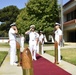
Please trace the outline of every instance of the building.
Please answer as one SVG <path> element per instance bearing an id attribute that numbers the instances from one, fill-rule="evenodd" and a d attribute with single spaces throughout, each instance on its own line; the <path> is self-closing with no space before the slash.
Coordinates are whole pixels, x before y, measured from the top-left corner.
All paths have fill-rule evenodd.
<path id="1" fill-rule="evenodd" d="M 63 37 L 65 42 L 76 42 L 76 0 L 69 0 L 63 7 L 63 16 L 64 24 L 63 28 L 64 26 L 63 30 L 64 28 L 63 33 L 64 34 Z"/>

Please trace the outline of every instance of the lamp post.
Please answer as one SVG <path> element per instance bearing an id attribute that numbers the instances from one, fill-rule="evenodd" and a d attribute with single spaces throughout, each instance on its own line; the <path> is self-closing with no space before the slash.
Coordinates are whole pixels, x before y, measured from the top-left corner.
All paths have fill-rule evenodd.
<path id="1" fill-rule="evenodd" d="M 61 1 L 61 23 L 62 35 L 63 33 L 63 0 L 59 0 Z M 62 36 L 62 47 L 63 45 L 63 34 Z"/>

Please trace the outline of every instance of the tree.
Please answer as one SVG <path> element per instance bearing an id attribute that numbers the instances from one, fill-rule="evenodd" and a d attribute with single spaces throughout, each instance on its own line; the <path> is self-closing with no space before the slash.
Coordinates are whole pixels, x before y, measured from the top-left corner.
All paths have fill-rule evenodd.
<path id="1" fill-rule="evenodd" d="M 53 31 L 54 25 L 55 22 L 58 21 L 59 14 L 58 13 L 58 9 L 57 0 L 29 0 L 29 1 L 26 5 L 26 9 L 25 7 L 23 11 L 22 9 L 22 11 L 18 17 L 16 22 L 17 22 L 19 30 L 21 30 L 18 32 L 23 33 L 28 29 L 31 24 L 35 24 L 37 30 L 42 30 L 46 33 L 49 34 Z"/>
<path id="2" fill-rule="evenodd" d="M 19 13 L 19 9 L 15 6 L 6 6 L 8 7 L 4 7 L 3 9 L 0 9 L 0 20 L 1 22 L 5 22 L 5 23 L 0 25 L 0 31 L 3 31 L 5 35 L 5 33 L 7 33 L 10 27 L 10 24 L 16 21 L 17 16 Z"/>

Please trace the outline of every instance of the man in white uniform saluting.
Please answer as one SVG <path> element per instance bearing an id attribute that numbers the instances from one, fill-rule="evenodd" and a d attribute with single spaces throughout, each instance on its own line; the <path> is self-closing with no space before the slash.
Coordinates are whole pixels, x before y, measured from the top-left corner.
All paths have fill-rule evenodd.
<path id="1" fill-rule="evenodd" d="M 7 35 L 9 35 L 9 39 L 10 51 L 10 65 L 16 65 L 18 64 L 14 62 L 16 62 L 16 35 L 18 32 L 16 25 L 16 23 L 12 23 L 10 26 L 9 34 Z"/>
<path id="2" fill-rule="evenodd" d="M 36 32 L 35 31 L 35 25 L 31 25 L 30 28 L 31 29 L 26 32 L 25 33 L 25 34 L 29 34 L 29 47 L 32 57 L 32 59 L 37 60 L 36 57 L 37 47 L 38 41 L 38 37 Z"/>

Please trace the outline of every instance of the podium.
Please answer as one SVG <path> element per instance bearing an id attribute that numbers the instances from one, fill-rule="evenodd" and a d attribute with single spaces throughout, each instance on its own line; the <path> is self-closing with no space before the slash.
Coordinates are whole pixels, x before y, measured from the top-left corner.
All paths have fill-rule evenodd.
<path id="1" fill-rule="evenodd" d="M 28 47 L 27 48 L 26 47 L 22 53 L 22 65 L 23 75 L 33 75 L 33 65 L 32 60 L 33 62 L 32 58 L 31 53 Z"/>

